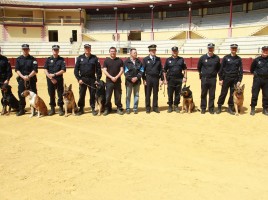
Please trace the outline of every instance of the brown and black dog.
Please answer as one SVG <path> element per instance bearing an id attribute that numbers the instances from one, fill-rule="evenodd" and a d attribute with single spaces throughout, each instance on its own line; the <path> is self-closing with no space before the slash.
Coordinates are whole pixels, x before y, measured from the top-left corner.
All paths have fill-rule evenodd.
<path id="1" fill-rule="evenodd" d="M 1 90 L 3 94 L 1 101 L 3 108 L 1 114 L 1 115 L 5 115 L 5 114 L 9 115 L 11 111 L 11 107 L 14 111 L 18 111 L 19 109 L 19 102 L 15 96 L 13 94 L 11 89 L 12 87 L 6 83 L 1 85 Z M 7 108 L 8 106 L 8 110 L 7 112 Z"/>
<path id="2" fill-rule="evenodd" d="M 185 84 L 181 91 L 181 96 L 183 96 L 183 99 L 182 112 L 186 112 L 191 113 L 194 111 L 195 107 L 195 105 L 193 99 L 192 91 L 190 90 L 190 86 L 186 87 L 186 86 Z"/>
<path id="3" fill-rule="evenodd" d="M 26 90 L 21 93 L 22 98 L 23 97 L 27 97 L 27 96 L 29 97 L 29 101 L 31 108 L 31 113 L 30 117 L 33 117 L 34 115 L 34 109 L 36 109 L 38 113 L 38 117 L 40 118 L 40 114 L 44 115 L 42 116 L 47 116 L 48 114 L 47 106 L 46 105 L 42 98 L 41 98 L 36 94 L 33 92 L 29 90 Z"/>
<path id="4" fill-rule="evenodd" d="M 98 109 L 98 114 L 100 117 L 101 113 L 102 112 L 103 112 L 105 108 L 106 96 L 106 88 L 105 90 L 106 85 L 104 81 L 101 80 L 99 81 L 95 84 L 96 86 L 96 92 L 95 96 L 96 102 L 96 106 Z"/>
<path id="5" fill-rule="evenodd" d="M 234 88 L 233 98 L 235 111 L 235 114 L 238 116 L 242 111 L 244 99 L 244 91 L 245 85 L 243 84 L 244 85 L 240 86 L 235 85 Z"/>
<path id="6" fill-rule="evenodd" d="M 72 84 L 70 84 L 68 88 L 66 85 L 65 83 L 65 85 L 63 94 L 63 98 L 65 107 L 65 116 L 66 118 L 68 116 L 68 112 L 70 112 L 74 115 L 76 114 L 74 113 L 78 110 L 77 105 L 75 101 L 75 99 L 72 89 Z"/>

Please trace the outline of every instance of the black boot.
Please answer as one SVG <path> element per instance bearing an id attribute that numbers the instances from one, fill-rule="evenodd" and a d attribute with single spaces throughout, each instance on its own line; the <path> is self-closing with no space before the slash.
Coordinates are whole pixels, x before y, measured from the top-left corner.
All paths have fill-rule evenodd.
<path id="1" fill-rule="evenodd" d="M 84 107 L 80 107 L 77 113 L 75 114 L 78 116 L 82 115 L 83 113 L 84 115 Z"/>
<path id="2" fill-rule="evenodd" d="M 168 110 L 167 112 L 170 113 L 174 110 L 173 109 L 171 105 L 170 107 L 169 105 Z"/>
<path id="3" fill-rule="evenodd" d="M 255 114 L 255 107 L 251 107 L 251 110 L 250 115 L 254 116 Z"/>
<path id="4" fill-rule="evenodd" d="M 22 109 L 20 109 L 16 114 L 16 116 L 21 116 L 25 114 L 25 112 L 24 108 Z"/>
<path id="5" fill-rule="evenodd" d="M 263 112 L 263 114 L 268 116 L 268 112 L 267 108 L 263 108 L 262 114 Z"/>
<path id="6" fill-rule="evenodd" d="M 59 116 L 63 116 L 64 114 L 63 106 L 60 106 L 59 109 Z"/>
<path id="7" fill-rule="evenodd" d="M 217 108 L 216 114 L 220 114 L 222 111 L 222 106 L 220 105 L 218 105 L 218 110 Z"/>
<path id="8" fill-rule="evenodd" d="M 49 111 L 48 115 L 51 116 L 55 114 L 55 107 L 53 106 L 51 106 L 51 110 Z"/>
<path id="9" fill-rule="evenodd" d="M 227 112 L 232 115 L 236 115 L 235 114 L 233 111 L 233 107 L 232 106 L 228 106 L 228 108 Z"/>
<path id="10" fill-rule="evenodd" d="M 210 114 L 214 114 L 215 112 L 214 113 L 214 108 L 210 108 L 209 111 Z"/>
<path id="11" fill-rule="evenodd" d="M 174 111 L 177 113 L 181 112 L 180 111 L 178 106 L 174 106 Z"/>
<path id="12" fill-rule="evenodd" d="M 206 109 L 201 109 L 201 114 L 205 114 L 206 113 Z"/>
<path id="13" fill-rule="evenodd" d="M 95 116 L 99 113 L 94 109 L 96 108 L 92 108 L 92 115 Z"/>

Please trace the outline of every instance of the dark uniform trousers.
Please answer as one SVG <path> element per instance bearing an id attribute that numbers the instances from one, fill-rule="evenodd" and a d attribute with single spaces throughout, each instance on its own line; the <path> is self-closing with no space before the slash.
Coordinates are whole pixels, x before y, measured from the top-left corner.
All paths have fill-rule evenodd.
<path id="1" fill-rule="evenodd" d="M 168 105 L 171 106 L 173 105 L 174 102 L 175 107 L 176 105 L 177 107 L 179 103 L 180 105 L 180 94 L 182 86 L 182 79 L 169 78 L 171 79 L 168 82 Z M 173 102 L 173 97 L 174 97 L 174 101 Z M 175 94 L 175 98 L 174 95 L 174 93 Z"/>
<path id="2" fill-rule="evenodd" d="M 57 104 L 59 105 L 57 106 L 61 106 L 60 107 L 64 105 L 63 98 L 64 87 L 63 84 L 64 84 L 63 77 L 55 77 L 57 78 L 53 78 L 57 80 L 57 83 L 55 84 L 54 85 L 48 77 L 47 80 L 48 92 L 50 97 L 50 101 L 49 105 L 54 107 L 56 106 L 55 97 L 56 90 L 57 90 L 58 100 Z"/>
<path id="3" fill-rule="evenodd" d="M 207 106 L 207 94 L 209 91 L 209 109 L 214 109 L 215 92 L 216 88 L 216 77 L 202 77 L 201 80 L 201 109 L 205 109 Z"/>
<path id="4" fill-rule="evenodd" d="M 114 91 L 115 104 L 117 107 L 117 109 L 122 109 L 121 97 L 122 95 L 121 80 L 119 80 L 115 82 L 109 81 L 106 82 L 106 102 L 105 109 L 111 112 L 112 106 L 111 102 L 112 94 Z"/>
<path id="5" fill-rule="evenodd" d="M 228 103 L 229 106 L 233 106 L 234 105 L 233 98 L 234 89 L 234 85 L 236 85 L 238 81 L 238 78 L 236 74 L 236 77 L 233 77 L 226 75 L 224 81 L 223 79 L 223 84 L 221 89 L 221 93 L 219 97 L 218 102 L 217 104 L 221 106 L 222 105 L 223 105 L 225 100 L 228 93 L 228 89 L 230 88 L 230 94 L 229 98 Z"/>
<path id="6" fill-rule="evenodd" d="M 153 108 L 157 108 L 158 106 L 158 100 L 159 84 L 159 77 L 152 77 L 154 76 L 147 75 L 146 78 L 146 84 L 145 89 L 146 97 L 145 99 L 146 109 L 150 109 L 151 107 L 151 94 L 153 90 Z"/>
<path id="7" fill-rule="evenodd" d="M 26 83 L 27 88 L 25 88 L 25 81 L 21 78 L 16 79 L 18 80 L 18 94 L 19 98 L 20 102 L 19 100 L 19 105 L 20 109 L 24 109 L 26 105 L 26 103 L 25 98 L 21 96 L 21 94 L 25 89 L 30 90 L 37 94 L 36 81 L 36 76 L 35 76 L 31 78 L 30 79 L 28 83 Z"/>
<path id="8" fill-rule="evenodd" d="M 262 102 L 262 106 L 265 110 L 266 109 L 268 108 L 268 75 L 267 77 L 263 77 L 256 75 L 254 75 L 253 81 L 252 92 L 251 107 L 255 107 L 257 105 L 258 97 L 261 88 L 262 90 L 262 96 L 263 94 Z"/>
<path id="9" fill-rule="evenodd" d="M 90 97 L 89 103 L 93 111 L 95 108 L 95 97 L 96 91 L 95 78 L 86 78 L 82 77 L 81 79 L 85 84 L 79 84 L 79 96 L 78 107 L 80 107 L 80 108 L 85 106 L 85 98 L 87 89 L 89 89 Z M 85 85 L 86 83 L 88 85 Z"/>

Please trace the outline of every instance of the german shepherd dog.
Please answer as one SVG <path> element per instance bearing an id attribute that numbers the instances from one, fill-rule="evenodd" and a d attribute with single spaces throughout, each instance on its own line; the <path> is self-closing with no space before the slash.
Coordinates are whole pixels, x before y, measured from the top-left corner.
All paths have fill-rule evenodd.
<path id="1" fill-rule="evenodd" d="M 98 109 L 98 114 L 100 117 L 101 113 L 102 112 L 103 112 L 105 108 L 106 96 L 106 88 L 105 90 L 106 85 L 104 81 L 101 80 L 96 83 L 96 91 L 95 96 L 96 102 L 96 106 Z"/>
<path id="2" fill-rule="evenodd" d="M 12 87 L 10 85 L 6 84 L 2 84 L 1 86 L 1 90 L 3 94 L 1 101 L 3 108 L 1 114 L 1 115 L 5 115 L 5 114 L 9 115 L 11 111 L 11 107 L 14 111 L 18 111 L 19 109 L 19 102 L 15 96 L 13 94 L 11 89 Z M 8 110 L 7 112 L 7 107 L 9 107 Z"/>
<path id="3" fill-rule="evenodd" d="M 234 85 L 233 101 L 234 101 L 235 114 L 238 116 L 241 112 L 243 107 L 244 97 L 244 91 L 245 85 L 243 84 L 242 86 L 238 86 Z"/>
<path id="4" fill-rule="evenodd" d="M 63 98 L 65 107 L 65 117 L 69 116 L 68 115 L 68 112 L 70 112 L 74 115 L 76 114 L 74 113 L 78 110 L 77 105 L 75 101 L 74 95 L 72 91 L 72 84 L 70 84 L 68 88 L 66 85 L 65 83 L 65 85 L 63 94 Z"/>
<path id="5" fill-rule="evenodd" d="M 186 112 L 190 113 L 194 111 L 195 107 L 195 105 L 193 101 L 192 91 L 190 90 L 190 86 L 186 87 L 186 86 L 185 84 L 181 91 L 181 96 L 183 96 L 183 99 L 182 112 Z"/>

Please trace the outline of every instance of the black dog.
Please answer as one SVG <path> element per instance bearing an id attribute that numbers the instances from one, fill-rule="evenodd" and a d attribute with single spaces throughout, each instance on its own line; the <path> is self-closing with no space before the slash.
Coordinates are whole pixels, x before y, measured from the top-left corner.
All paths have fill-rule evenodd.
<path id="1" fill-rule="evenodd" d="M 106 96 L 106 88 L 105 90 L 106 85 L 104 81 L 101 80 L 96 83 L 96 92 L 95 97 L 98 109 L 98 115 L 101 115 L 101 112 L 103 112 L 105 108 Z"/>
<path id="2" fill-rule="evenodd" d="M 12 87 L 11 86 L 7 84 L 3 84 L 1 87 L 2 92 L 3 96 L 1 100 L 2 106 L 3 104 L 3 108 L 1 114 L 2 115 L 3 115 L 7 113 L 9 116 L 11 109 L 11 107 L 14 111 L 18 111 L 19 109 L 19 102 L 13 94 L 11 90 Z M 7 106 L 9 106 L 8 113 L 7 110 Z"/>

